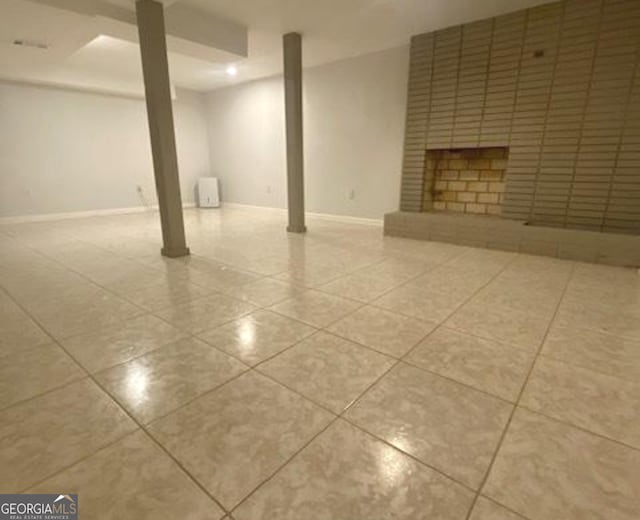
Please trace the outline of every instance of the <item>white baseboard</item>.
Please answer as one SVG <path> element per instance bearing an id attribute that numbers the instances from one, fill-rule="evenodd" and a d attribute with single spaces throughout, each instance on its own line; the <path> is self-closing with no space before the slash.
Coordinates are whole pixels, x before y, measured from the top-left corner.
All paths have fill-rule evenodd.
<path id="1" fill-rule="evenodd" d="M 318 219 L 345 223 L 349 223 L 373 226 L 379 227 L 383 227 L 383 219 L 375 219 L 349 216 L 345 215 L 339 215 L 320 213 L 306 212 L 306 216 Z"/>
<path id="2" fill-rule="evenodd" d="M 283 208 L 272 207 L 246 204 L 231 202 L 224 202 L 224 200 L 221 204 L 222 207 L 236 208 L 240 209 L 244 209 L 261 210 L 279 213 L 285 214 L 287 210 Z"/>
<path id="3" fill-rule="evenodd" d="M 142 206 L 82 211 L 42 214 L 28 215 L 5 217 L 0 217 L 0 224 L 14 224 L 53 221 L 101 216 L 118 215 L 140 213 L 148 212 L 157 210 L 158 206 L 155 205 L 151 206 Z M 182 208 L 191 208 L 195 207 L 195 203 L 191 202 L 184 202 Z"/>
<path id="4" fill-rule="evenodd" d="M 5 224 L 13 224 L 41 222 L 103 216 L 118 215 L 140 213 L 157 210 L 157 204 L 149 207 L 143 206 L 70 212 L 29 215 L 5 217 L 0 217 L 0 225 Z M 379 227 L 383 227 L 383 220 L 349 216 L 310 212 L 306 212 L 307 217 L 321 220 L 374 226 Z M 276 212 L 286 214 L 287 209 L 227 202 L 223 202 L 223 206 L 233 208 L 241 208 Z M 184 202 L 182 208 L 195 208 L 196 204 L 193 202 Z"/>
<path id="5" fill-rule="evenodd" d="M 307 217 L 323 220 L 346 223 L 349 223 L 382 227 L 383 223 L 383 219 L 375 219 L 342 215 L 338 215 L 322 213 L 308 212 L 304 212 Z M 287 209 L 237 203 L 229 202 L 224 202 L 222 206 L 236 208 L 256 209 L 277 212 L 284 214 L 286 214 Z"/>

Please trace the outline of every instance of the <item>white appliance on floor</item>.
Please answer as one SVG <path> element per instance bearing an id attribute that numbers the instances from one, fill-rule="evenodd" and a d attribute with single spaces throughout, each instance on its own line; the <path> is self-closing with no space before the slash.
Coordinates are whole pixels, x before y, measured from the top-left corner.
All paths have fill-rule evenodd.
<path id="1" fill-rule="evenodd" d="M 219 187 L 218 177 L 204 177 L 198 179 L 198 195 L 199 207 L 204 208 L 217 208 L 220 206 Z"/>

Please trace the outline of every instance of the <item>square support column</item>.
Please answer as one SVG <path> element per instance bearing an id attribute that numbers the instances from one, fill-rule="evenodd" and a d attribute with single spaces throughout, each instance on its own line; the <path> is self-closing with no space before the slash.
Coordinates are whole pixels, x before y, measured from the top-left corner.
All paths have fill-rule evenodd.
<path id="1" fill-rule="evenodd" d="M 136 10 L 144 80 L 147 111 L 153 159 L 155 181 L 159 205 L 163 242 L 162 255 L 169 257 L 177 257 L 189 255 L 189 250 L 186 246 L 175 137 L 164 19 L 163 5 L 156 0 L 136 0 Z"/>
<path id="2" fill-rule="evenodd" d="M 284 72 L 285 107 L 286 129 L 287 169 L 288 217 L 288 224 L 287 231 L 301 233 L 306 231 L 305 221 L 304 194 L 303 145 L 302 81 L 302 58 L 301 37 L 300 33 L 288 33 L 283 36 Z"/>

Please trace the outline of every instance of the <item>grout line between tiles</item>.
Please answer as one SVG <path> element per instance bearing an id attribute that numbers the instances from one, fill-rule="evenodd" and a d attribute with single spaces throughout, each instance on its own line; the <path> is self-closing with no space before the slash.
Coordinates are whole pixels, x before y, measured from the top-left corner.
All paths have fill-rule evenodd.
<path id="1" fill-rule="evenodd" d="M 451 477 L 437 468 L 431 466 L 387 442 L 386 440 L 365 430 L 345 417 L 346 412 L 350 409 L 372 388 L 393 369 L 403 361 L 400 359 L 392 358 L 395 362 L 391 366 L 372 382 L 352 401 L 343 408 L 340 413 L 336 415 L 334 411 L 329 409 L 307 396 L 301 393 L 269 375 L 260 371 L 257 368 L 262 362 L 253 367 L 257 372 L 288 389 L 303 398 L 308 400 L 335 415 L 334 419 L 323 429 L 317 433 L 301 448 L 292 455 L 269 476 L 258 485 L 239 502 L 231 511 L 235 511 L 262 487 L 273 478 L 285 467 L 305 448 L 310 444 L 332 425 L 337 421 L 341 419 L 388 446 L 406 455 L 421 465 L 427 467 L 448 479 L 453 481 L 474 492 L 475 490 Z M 499 272 L 501 272 L 518 257 L 515 254 L 514 258 L 510 259 Z M 326 328 L 322 328 L 318 332 L 322 331 L 331 334 Z M 492 281 L 499 273 L 495 273 L 497 274 L 489 280 L 486 285 Z M 477 293 L 475 292 L 468 298 L 470 299 Z M 411 350 L 417 346 L 418 342 Z M 285 350 L 293 348 L 292 346 Z M 361 345 L 352 341 L 359 346 Z"/>
<path id="2" fill-rule="evenodd" d="M 341 419 L 395 450 L 400 452 L 407 456 L 421 465 L 427 467 L 448 479 L 462 486 L 472 492 L 476 490 L 452 477 L 440 470 L 422 461 L 387 442 L 386 440 L 368 431 L 349 420 L 345 415 L 348 411 L 356 405 L 368 392 L 372 388 L 390 372 L 397 366 L 402 363 L 402 359 L 392 358 L 395 362 L 377 378 L 366 387 L 355 399 L 345 406 L 337 416 L 331 421 L 329 425 L 310 439 L 306 444 L 283 463 L 276 471 L 244 497 L 232 510 L 232 512 L 236 510 L 263 486 L 274 477 L 286 466 L 307 446 L 334 423 Z M 514 261 L 518 255 L 516 254 L 493 276 L 489 280 L 466 299 L 461 305 L 473 298 L 480 290 L 490 283 Z M 282 385 L 304 398 L 318 404 L 312 399 L 302 394 L 279 381 L 273 380 Z M 417 347 L 418 342 L 407 354 Z M 450 315 L 456 312 L 458 307 L 452 311 Z M 440 323 L 433 331 L 437 330 L 441 325 Z M 432 331 L 424 337 L 426 337 L 434 332 Z M 323 327 L 322 331 L 328 332 Z M 321 407 L 326 409 L 322 404 Z M 263 374 L 270 378 L 267 374 Z"/>
<path id="3" fill-rule="evenodd" d="M 488 496 L 481 494 L 479 496 L 492 503 L 508 511 L 519 518 L 523 519 L 524 520 L 532 520 L 518 512 Z"/>
<path id="4" fill-rule="evenodd" d="M 312 442 L 325 431 L 334 423 L 340 419 L 341 419 L 350 424 L 352 424 L 359 429 L 366 432 L 364 429 L 352 423 L 346 417 L 342 416 L 357 403 L 362 397 L 390 371 L 397 366 L 402 362 L 407 363 L 404 358 L 412 352 L 422 340 L 427 337 L 439 328 L 443 326 L 447 318 L 441 322 L 435 329 L 428 334 L 421 340 L 414 345 L 405 355 L 398 359 L 396 361 L 390 368 L 363 391 L 359 396 L 340 412 L 340 414 L 334 417 L 325 428 L 312 437 L 308 442 L 286 461 L 269 477 L 260 484 L 250 493 L 237 505 L 232 509 L 235 510 L 242 503 L 246 501 L 248 497 L 252 495 L 262 486 L 271 479 L 303 450 Z M 280 385 L 287 388 L 298 395 L 299 395 L 308 401 L 313 402 L 317 405 L 326 410 L 327 410 L 324 406 L 320 405 L 311 399 L 290 388 L 282 383 L 259 371 L 257 367 L 263 363 L 277 356 L 283 352 L 292 348 L 302 341 L 316 334 L 320 331 L 329 332 L 335 335 L 335 334 L 325 329 L 330 325 L 325 325 L 325 327 L 322 327 L 311 334 L 303 338 L 279 352 L 269 357 L 245 371 L 244 371 L 233 378 L 210 390 L 204 393 L 199 395 L 188 402 L 167 413 L 166 415 L 173 413 L 177 410 L 189 404 L 193 401 L 202 397 L 206 394 L 213 392 L 230 382 L 253 370 L 274 381 Z M 481 491 L 488 476 L 491 468 L 499 450 L 507 430 L 515 409 L 515 406 L 512 412 L 507 425 L 504 430 L 503 434 L 497 447 L 490 465 L 485 475 L 485 479 L 483 479 L 482 485 L 478 488 L 476 496 L 469 511 L 469 515 L 473 510 L 474 505 L 476 502 L 478 497 L 481 496 Z M 213 496 L 209 495 L 209 493 L 200 486 L 197 480 L 187 472 L 185 468 L 174 459 L 172 455 L 157 441 L 153 437 L 146 429 L 143 425 L 139 425 L 139 428 L 144 431 L 147 436 L 151 437 L 154 442 L 159 445 L 162 450 L 173 460 L 178 464 L 178 465 L 201 489 L 217 503 L 217 502 Z M 53 339 L 53 343 L 57 344 L 64 351 L 76 362 L 77 362 L 74 357 L 70 355 L 57 339 L 52 337 L 44 327 L 37 321 L 33 317 L 23 306 L 16 302 L 19 307 L 33 320 L 37 325 L 45 331 L 45 334 Z M 429 271 L 425 271 L 420 273 L 414 277 L 388 290 L 387 293 L 400 287 L 408 284 L 414 279 L 425 274 L 426 273 L 446 264 L 454 258 L 448 258 L 448 259 L 439 264 L 434 265 Z M 464 302 L 454 309 L 449 316 L 450 316 L 456 312 L 471 299 L 476 296 L 479 291 L 483 288 L 490 284 L 500 273 L 498 273 L 493 277 L 484 285 L 479 289 Z M 110 290 L 93 281 L 92 279 L 80 273 L 79 276 L 86 279 L 91 283 L 100 287 L 108 292 L 115 294 L 115 296 L 123 300 L 130 301 L 127 297 L 121 296 L 117 293 L 114 293 Z M 231 298 L 238 299 L 233 296 L 227 293 L 221 291 L 217 289 L 210 289 L 206 287 L 204 288 L 212 293 L 202 298 L 208 297 L 215 296 L 216 293 L 222 293 Z M 361 306 L 335 321 L 338 321 L 356 312 L 360 309 L 367 305 L 375 306 L 370 304 L 372 302 L 364 303 L 357 301 L 362 304 Z M 544 339 L 543 339 L 535 359 L 532 363 L 529 372 L 527 376 L 527 380 L 533 369 L 538 356 L 540 355 L 540 351 L 544 343 Z M 272 310 L 265 306 L 257 305 L 255 309 L 243 315 L 244 316 L 253 312 L 260 310 L 266 310 L 270 312 L 277 312 Z M 223 323 L 219 324 L 211 328 L 214 329 L 220 327 L 224 325 L 242 318 L 242 316 L 238 316 Z M 198 334 L 202 334 L 204 332 L 200 332 L 196 334 L 191 333 L 182 329 L 178 329 L 186 334 L 191 337 L 197 338 L 202 341 Z M 119 405 L 118 406 L 122 407 L 116 399 L 98 383 L 96 382 L 99 388 L 100 388 Z M 377 437 L 368 432 L 366 433 L 390 446 L 395 450 L 403 452 L 396 447 Z M 70 272 L 75 272 L 62 263 L 54 259 L 50 259 L 50 260 L 59 264 L 66 270 Z M 499 272 L 503 272 L 518 256 L 517 253 Z M 249 283 L 255 282 L 263 279 L 274 278 L 270 275 L 261 275 L 261 276 Z M 232 357 L 239 359 L 234 356 L 211 344 L 207 342 L 207 345 L 217 350 L 219 350 Z M 463 256 L 471 253 L 474 249 L 470 250 L 466 249 L 459 254 L 455 258 Z M 343 277 L 348 276 L 355 273 L 360 269 L 364 269 L 368 266 L 363 266 L 365 267 L 360 268 L 353 272 L 344 274 L 337 278 L 336 280 Z M 107 448 L 104 446 L 88 455 L 84 458 L 88 458 L 96 453 Z M 376 350 L 366 346 L 367 345 L 362 345 L 347 338 L 344 338 L 351 342 L 377 352 Z M 431 467 L 426 464 L 422 462 L 408 454 L 406 455 L 420 463 L 421 465 Z M 78 363 L 83 370 L 87 373 L 89 378 L 93 380 L 93 376 L 81 365 Z M 152 315 L 157 318 L 163 321 L 167 321 L 157 316 L 151 311 L 144 315 Z M 324 293 L 325 292 L 321 290 L 316 287 L 305 287 L 305 289 L 309 289 L 319 291 Z M 444 474 L 448 479 L 456 481 L 453 479 L 444 473 L 433 468 L 431 468 L 439 473 Z M 70 466 L 56 473 L 64 471 L 70 467 L 80 462 L 81 461 L 76 461 Z M 561 297 L 556 308 L 556 312 L 554 314 L 554 318 L 560 304 L 562 297 Z M 371 265 L 376 265 L 385 261 L 384 257 L 383 259 Z M 46 255 L 44 255 L 36 250 L 37 254 L 46 258 L 49 259 Z M 520 395 L 521 395 L 526 385 L 526 380 L 521 389 Z M 163 345 L 153 350 L 157 350 L 170 344 L 170 343 Z M 159 420 L 165 416 L 161 416 L 153 419 L 154 421 Z M 146 264 L 145 264 L 140 264 L 152 269 L 154 267 Z M 11 299 L 15 300 L 11 294 L 5 289 Z M 118 439 L 112 443 L 113 444 L 120 441 L 122 439 Z M 126 318 L 120 321 L 127 321 L 131 318 Z M 296 319 L 289 316 L 285 316 L 289 319 Z M 247 284 L 241 284 L 236 287 L 240 287 Z M 387 309 L 383 309 L 388 312 L 394 312 Z M 136 315 L 134 319 L 139 317 L 143 315 Z M 39 394 L 39 395 L 29 399 L 33 399 L 43 394 Z M 131 416 L 125 409 L 125 413 L 131 417 Z M 140 424 L 134 418 L 135 424 Z M 325 293 L 334 296 L 338 296 L 330 293 Z M 550 319 L 550 324 L 553 322 L 553 318 Z M 463 384 L 458 381 L 454 381 L 459 384 Z M 69 383 L 67 384 L 72 384 L 78 380 Z M 438 374 L 436 374 L 440 377 L 445 377 Z M 550 325 L 547 330 L 547 335 L 549 330 Z M 488 497 L 486 497 L 494 502 L 496 502 Z M 149 353 L 148 352 L 141 355 L 145 355 Z M 177 328 L 173 324 L 172 327 Z M 222 511 L 226 511 L 223 507 Z M 566 285 L 563 294 L 566 290 Z M 473 388 L 477 391 L 479 389 Z M 281 301 L 287 300 L 286 298 Z M 131 432 L 126 435 L 132 434 Z M 207 256 L 202 258 L 208 258 Z M 158 272 L 162 272 L 160 269 Z M 569 275 L 569 279 L 572 277 Z M 417 319 L 414 316 L 413 319 Z M 193 299 L 188 301 L 193 301 Z M 333 414 L 335 412 L 330 412 Z M 128 362 L 132 360 L 128 360 Z M 107 445 L 109 446 L 112 444 Z M 568 286 L 568 280 L 567 283 Z"/>
<path id="5" fill-rule="evenodd" d="M 18 303 L 9 292 L 5 290 L 11 299 L 30 317 L 34 320 L 34 321 L 44 332 L 48 336 L 86 373 L 88 378 L 92 380 L 99 388 L 115 402 L 117 406 L 123 410 L 125 414 L 131 418 L 131 419 L 152 441 L 161 448 L 161 450 L 167 454 L 198 487 L 220 507 L 225 513 L 229 513 L 215 497 L 208 492 L 200 483 L 158 440 L 149 432 L 145 426 L 141 423 L 107 390 L 94 376 L 94 374 L 88 372 L 63 345 L 44 328 L 40 322 L 34 318 L 28 310 Z M 231 379 L 204 393 L 197 396 L 188 402 L 184 403 L 180 406 L 161 416 L 156 417 L 150 423 L 160 419 L 170 414 L 175 412 L 191 403 L 195 400 L 220 388 L 231 381 L 236 379 L 250 371 L 254 370 L 254 367 L 248 367 L 248 369 L 235 376 Z M 176 327 L 161 317 L 156 315 L 153 313 L 148 313 L 145 315 L 152 315 L 179 330 L 186 333 L 188 337 L 195 338 L 202 342 L 195 334 Z M 236 320 L 259 309 L 268 310 L 266 307 L 256 306 L 256 308 L 240 316 L 235 317 L 223 323 L 221 323 L 212 328 L 216 328 Z M 75 461 L 72 464 L 58 471 L 47 477 L 48 479 L 76 465 L 79 461 Z M 324 429 L 309 440 L 307 444 L 300 449 L 302 449 L 315 438 L 337 420 L 338 416 L 336 416 Z M 334 415 L 334 412 L 302 395 L 295 391 L 296 394 L 305 399 L 314 403 Z M 256 372 L 285 387 L 292 391 L 294 390 L 257 370 Z M 65 269 L 74 272 L 74 271 L 55 259 L 49 259 L 52 261 L 60 265 Z M 89 279 L 90 282 L 108 292 L 114 294 L 110 290 L 101 286 L 92 280 Z M 301 341 L 311 336 L 324 329 L 318 329 L 308 336 L 300 340 Z M 215 346 L 205 342 L 209 346 L 218 351 L 223 351 Z M 97 450 L 88 455 L 84 458 L 88 458 L 98 452 Z M 87 277 L 81 273 L 76 273 L 81 277 L 87 279 Z M 35 250 L 36 254 L 49 258 L 44 255 Z M 287 464 L 292 459 L 287 459 L 283 466 Z M 286 349 L 293 348 L 298 342 L 297 342 Z M 272 356 L 274 357 L 282 352 L 282 351 Z M 307 325 L 307 323 L 296 320 Z M 295 319 L 290 317 L 286 317 L 290 319 Z M 124 322 L 128 320 L 120 320 Z M 207 331 L 197 333 L 200 334 Z M 121 298 L 128 301 L 126 298 Z M 365 305 L 361 305 L 359 308 Z M 261 483 L 258 487 L 262 485 Z M 218 291 L 214 291 L 214 293 Z M 232 296 L 226 295 L 230 297 Z"/>
<path id="6" fill-rule="evenodd" d="M 109 397 L 122 412 L 129 417 L 132 422 L 154 443 L 185 473 L 192 482 L 220 507 L 225 514 L 228 512 L 216 498 L 208 492 L 204 486 L 154 437 L 151 435 L 144 425 L 140 422 L 100 383 L 94 375 L 89 373 L 67 349 L 59 342 L 32 316 L 28 313 L 37 325 L 42 329 L 44 333 L 50 336 L 53 342 L 57 344 L 70 358 L 84 370 L 88 377 L 105 395 Z M 47 477 L 47 480 L 76 465 L 80 461 L 74 461 L 73 463 L 64 468 L 53 473 Z M 16 305 L 18 305 L 25 313 L 27 310 L 9 294 Z M 87 455 L 87 458 L 95 454 L 99 450 L 94 450 L 92 453 Z M 122 440 L 123 436 L 118 440 Z"/>
<path id="7" fill-rule="evenodd" d="M 558 355 L 553 352 L 547 352 L 544 348 L 540 355 L 540 357 L 572 368 L 581 370 L 609 378 L 611 378 L 624 383 L 634 383 L 638 384 L 638 380 L 626 375 L 622 376 L 612 373 L 614 371 L 605 371 L 586 363 L 582 363 L 579 359 L 575 361 L 573 360 L 569 360 Z"/>
<path id="8" fill-rule="evenodd" d="M 515 401 L 511 401 L 503 397 L 498 395 L 461 381 L 449 376 L 441 374 L 432 370 L 422 367 L 404 359 L 399 360 L 405 365 L 429 374 L 438 378 L 444 379 L 450 382 L 464 387 L 468 389 L 482 394 L 490 398 L 496 399 L 506 404 L 513 406 L 515 405 Z"/>
<path id="9" fill-rule="evenodd" d="M 25 487 L 19 490 L 17 494 L 27 493 L 28 491 L 61 474 L 75 466 L 84 462 L 99 453 L 110 448 L 126 439 L 126 438 L 135 434 L 140 430 L 136 426 L 136 428 L 123 434 L 112 441 L 101 446 L 94 451 L 76 460 L 60 469 Z"/>
<path id="10" fill-rule="evenodd" d="M 568 288 L 575 269 L 575 263 L 572 263 L 570 272 L 569 272 L 564 284 L 562 294 L 556 305 L 554 314 L 549 321 L 544 335 L 541 340 L 533 360 L 522 384 L 515 403 L 507 420 L 497 444 L 490 462 L 482 479 L 465 520 L 470 520 L 475 505 L 487 481 L 505 439 L 515 413 L 519 406 L 519 404 L 530 377 L 535 367 L 538 358 L 551 328 L 556 315 Z"/>
<path id="11" fill-rule="evenodd" d="M 61 343 L 58 339 L 51 334 L 25 307 L 16 300 L 10 292 L 3 288 L 3 289 L 7 294 L 16 304 L 20 308 L 33 320 L 36 325 L 42 329 L 45 334 L 51 338 L 52 342 L 56 344 L 60 348 L 86 373 L 88 378 L 92 380 L 99 388 L 115 402 L 117 406 L 123 410 L 125 414 L 131 418 L 135 424 L 163 450 L 190 478 L 200 488 L 221 507 L 223 511 L 227 512 L 225 508 L 211 495 L 206 490 L 199 482 L 196 478 L 187 471 L 178 460 L 173 457 L 168 450 L 153 437 L 148 431 L 145 426 L 141 423 L 125 408 L 119 402 L 97 379 L 94 374 L 89 372 Z M 92 284 L 97 286 L 109 293 L 113 294 L 117 297 L 126 301 L 130 301 L 128 299 L 119 296 L 107 288 L 102 286 L 91 279 L 86 275 L 79 273 L 74 270 L 69 268 L 61 262 L 53 258 L 48 257 L 37 250 L 27 246 L 27 248 L 33 251 L 38 255 L 56 264 L 60 265 L 63 269 L 76 274 L 82 278 L 87 280 Z M 388 370 L 368 387 L 362 394 L 346 407 L 342 411 L 327 427 L 343 414 L 365 393 L 380 379 L 390 370 L 397 365 L 400 361 L 398 360 Z M 263 375 L 294 392 L 302 397 L 327 410 L 323 405 L 320 405 L 314 401 L 274 379 L 258 370 L 255 371 Z M 175 412 L 188 404 L 204 395 L 214 391 L 232 380 L 229 380 L 213 389 L 210 390 L 196 397 L 187 403 L 185 403 L 164 415 Z M 216 328 L 225 324 L 236 320 L 261 308 L 264 309 L 266 308 L 258 306 L 257 308 L 242 315 L 229 320 L 226 322 L 216 325 Z M 73 466 L 80 461 L 75 461 L 74 463 L 50 475 L 47 479 L 52 477 Z M 459 255 L 455 255 L 455 259 L 469 253 L 474 250 L 464 249 Z M 248 370 L 242 372 L 233 378 L 231 379 L 233 380 L 250 371 L 255 369 L 255 367 L 249 367 Z M 177 328 L 189 336 L 187 337 L 197 338 L 196 334 Z M 137 317 L 144 315 L 153 315 L 157 318 L 167 322 L 162 318 L 151 313 L 145 312 L 144 314 L 134 316 Z M 358 308 L 353 310 L 350 314 L 365 306 L 367 304 L 361 304 Z M 86 459 L 99 451 L 99 449 L 86 456 Z M 442 265 L 448 261 L 445 261 L 435 266 L 431 269 L 429 271 L 436 268 L 437 266 Z M 309 443 L 319 435 L 319 433 L 309 440 Z M 425 273 L 421 272 L 414 277 L 415 278 Z M 282 467 L 288 463 L 292 458 L 289 458 Z M 408 283 L 412 280 L 407 280 L 403 285 Z M 318 330 L 322 330 L 327 332 L 324 327 Z M 211 347 L 217 350 L 221 350 L 214 346 Z M 128 319 L 123 319 L 122 322 L 128 321 Z M 158 420 L 162 417 L 158 417 L 153 420 Z M 317 333 L 319 331 L 315 331 L 312 335 Z M 294 344 L 288 348 L 293 348 Z M 213 291 L 214 294 L 219 291 Z M 343 316 L 339 319 L 341 319 L 347 316 Z M 324 326 L 330 326 L 330 323 Z M 379 264 L 385 260 L 381 260 Z M 38 397 L 43 394 L 33 397 Z M 329 410 L 332 414 L 335 413 Z M 339 321 L 338 319 L 333 321 Z M 303 338 L 301 341 L 307 338 Z M 165 348 L 167 345 L 163 345 Z M 452 260 L 453 258 L 448 259 Z M 168 321 L 169 325 L 171 325 Z"/>
<path id="12" fill-rule="evenodd" d="M 252 496 L 256 493 L 272 479 L 282 470 L 301 452 L 313 442 L 322 434 L 341 418 L 334 414 L 334 417 L 330 420 L 326 426 L 325 426 L 309 439 L 297 450 L 281 464 L 266 478 L 262 481 L 247 494 L 232 508 L 227 513 L 233 513 L 245 503 Z"/>
<path id="13" fill-rule="evenodd" d="M 163 451 L 203 493 L 216 503 L 225 514 L 229 512 L 205 487 L 195 476 L 191 474 L 183 464 L 160 442 L 152 435 L 145 425 L 139 421 L 123 406 L 116 399 L 101 383 L 94 378 L 94 383 L 120 407 L 147 437 Z M 243 372 L 234 377 L 238 377 L 246 372 Z"/>
<path id="14" fill-rule="evenodd" d="M 542 411 L 533 409 L 525 405 L 519 404 L 518 403 L 517 408 L 521 409 L 533 414 L 538 415 L 555 422 L 571 428 L 576 429 L 588 434 L 619 445 L 627 449 L 640 452 L 640 447 L 636 447 L 619 440 L 576 424 L 547 414 Z"/>

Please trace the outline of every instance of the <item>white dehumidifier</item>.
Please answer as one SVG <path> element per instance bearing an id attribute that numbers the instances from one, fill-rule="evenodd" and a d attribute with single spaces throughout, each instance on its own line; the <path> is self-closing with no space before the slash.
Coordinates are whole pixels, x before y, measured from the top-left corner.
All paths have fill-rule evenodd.
<path id="1" fill-rule="evenodd" d="M 220 206 L 219 187 L 218 178 L 214 177 L 203 177 L 198 180 L 198 193 L 199 207 L 204 208 L 216 208 Z"/>

